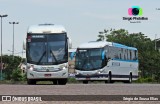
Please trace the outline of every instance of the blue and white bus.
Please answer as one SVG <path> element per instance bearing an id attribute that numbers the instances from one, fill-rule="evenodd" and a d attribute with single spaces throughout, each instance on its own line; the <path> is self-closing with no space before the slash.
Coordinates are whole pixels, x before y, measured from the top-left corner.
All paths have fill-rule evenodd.
<path id="1" fill-rule="evenodd" d="M 75 60 L 75 66 L 76 76 L 75 74 L 76 80 L 83 81 L 83 83 L 88 83 L 88 81 L 105 81 L 105 83 L 110 83 L 116 81 L 123 81 L 131 83 L 133 81 L 131 80 L 136 80 L 138 77 L 138 53 L 137 48 L 131 47 L 126 46 L 121 44 L 110 42 L 99 41 L 97 42 L 90 42 L 82 44 L 77 48 Z"/>
<path id="2" fill-rule="evenodd" d="M 68 46 L 72 45 L 71 44 L 71 42 L 64 27 L 60 25 L 48 24 L 42 24 L 38 25 L 34 25 L 29 27 L 27 32 L 26 41 L 24 44 L 24 49 L 26 49 L 27 70 L 27 83 L 30 84 L 36 84 L 37 81 L 53 81 L 53 84 L 57 84 L 64 85 L 67 83 L 68 73 Z"/>

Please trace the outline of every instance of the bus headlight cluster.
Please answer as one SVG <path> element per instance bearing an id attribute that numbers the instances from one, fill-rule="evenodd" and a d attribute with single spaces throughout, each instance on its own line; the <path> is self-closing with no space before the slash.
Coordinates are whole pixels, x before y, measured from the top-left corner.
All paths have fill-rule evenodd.
<path id="1" fill-rule="evenodd" d="M 30 65 L 29 67 L 28 65 L 28 69 L 32 71 L 37 71 L 37 68 L 34 67 L 34 65 Z"/>
<path id="2" fill-rule="evenodd" d="M 28 65 L 27 68 L 28 69 L 32 71 L 33 71 L 34 67 L 34 65 Z"/>
<path id="3" fill-rule="evenodd" d="M 77 71 L 76 70 L 75 75 L 78 75 L 80 73 Z"/>
<path id="4" fill-rule="evenodd" d="M 33 67 L 28 68 L 32 71 L 33 71 Z"/>
<path id="5" fill-rule="evenodd" d="M 104 71 L 105 70 L 101 69 L 97 71 L 97 74 L 100 74 L 104 72 Z"/>
<path id="6" fill-rule="evenodd" d="M 63 70 L 67 68 L 67 64 L 62 64 L 64 65 L 60 65 L 59 68 L 59 69 Z"/>

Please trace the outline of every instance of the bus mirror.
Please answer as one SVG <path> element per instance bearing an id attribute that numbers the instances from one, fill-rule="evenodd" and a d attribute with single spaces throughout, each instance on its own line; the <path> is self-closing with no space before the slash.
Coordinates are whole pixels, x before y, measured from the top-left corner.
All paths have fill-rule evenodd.
<path id="1" fill-rule="evenodd" d="M 71 49 L 72 47 L 72 43 L 70 38 L 68 36 L 68 48 Z"/>
<path id="2" fill-rule="evenodd" d="M 105 58 L 105 51 L 103 51 L 102 54 L 102 60 L 106 59 Z"/>
<path id="3" fill-rule="evenodd" d="M 26 41 L 24 39 L 23 44 L 23 50 L 26 50 Z"/>
<path id="4" fill-rule="evenodd" d="M 75 52 L 71 52 L 70 57 L 72 61 L 75 55 Z"/>

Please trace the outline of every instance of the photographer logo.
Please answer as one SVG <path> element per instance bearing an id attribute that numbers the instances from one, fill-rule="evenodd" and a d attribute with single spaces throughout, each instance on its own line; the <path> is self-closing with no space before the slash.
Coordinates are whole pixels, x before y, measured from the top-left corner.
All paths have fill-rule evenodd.
<path id="1" fill-rule="evenodd" d="M 143 13 L 143 9 L 141 7 L 137 6 L 133 6 L 130 8 L 128 8 L 128 13 L 129 17 L 122 17 L 123 20 L 126 20 L 130 22 L 131 23 L 141 23 L 143 21 L 148 20 L 148 17 L 142 17 Z"/>
<path id="2" fill-rule="evenodd" d="M 133 16 L 142 16 L 143 12 L 142 8 L 141 8 L 137 6 L 133 6 L 133 7 L 128 9 L 128 15 Z"/>

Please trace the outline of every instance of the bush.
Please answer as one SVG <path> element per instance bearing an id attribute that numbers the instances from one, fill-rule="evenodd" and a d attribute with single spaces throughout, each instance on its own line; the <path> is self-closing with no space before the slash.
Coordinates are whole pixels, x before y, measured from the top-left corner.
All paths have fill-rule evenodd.
<path id="1" fill-rule="evenodd" d="M 133 82 L 137 83 L 148 83 L 155 82 L 155 80 L 150 77 L 146 78 L 137 78 L 139 79 Z"/>
<path id="2" fill-rule="evenodd" d="M 22 75 L 22 81 L 27 81 L 27 73 L 26 73 Z"/>
<path id="3" fill-rule="evenodd" d="M 71 77 L 72 78 L 68 78 L 68 83 L 78 83 L 78 82 L 75 78 Z"/>
<path id="4" fill-rule="evenodd" d="M 21 81 L 22 79 L 22 74 L 20 69 L 18 67 L 16 70 L 15 68 L 12 72 L 12 73 L 11 77 L 13 81 Z"/>

